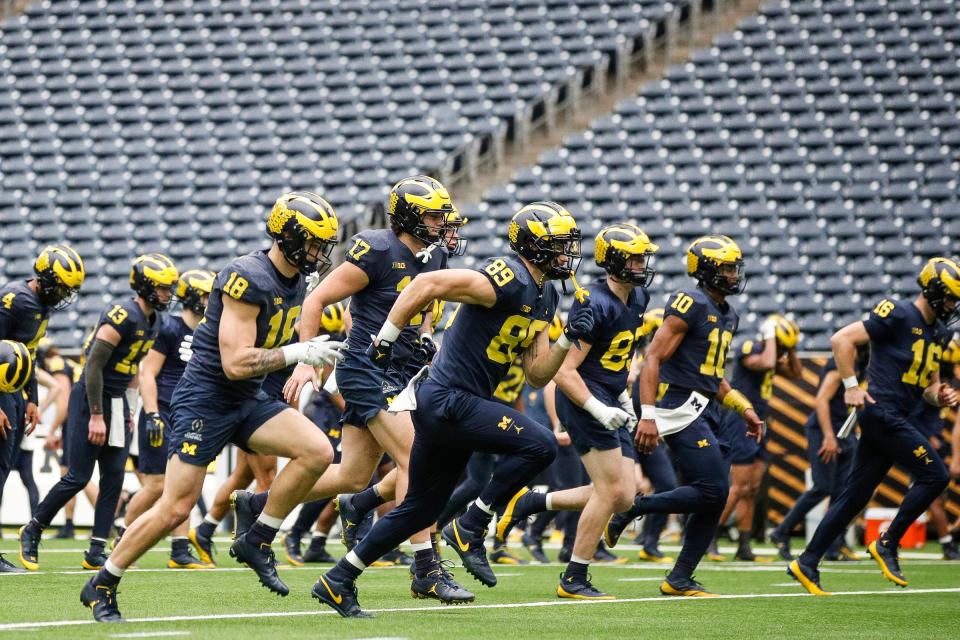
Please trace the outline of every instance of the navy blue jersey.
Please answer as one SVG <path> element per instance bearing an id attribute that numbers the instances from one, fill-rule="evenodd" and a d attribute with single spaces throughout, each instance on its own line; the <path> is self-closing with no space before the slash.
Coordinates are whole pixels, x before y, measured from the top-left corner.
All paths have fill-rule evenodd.
<path id="1" fill-rule="evenodd" d="M 151 348 L 165 356 L 164 362 L 156 378 L 158 400 L 165 403 L 169 403 L 174 389 L 182 376 L 186 365 L 179 357 L 179 347 L 185 336 L 193 332 L 181 317 L 167 314 L 163 316 L 158 337 Z"/>
<path id="2" fill-rule="evenodd" d="M 773 392 L 773 381 L 776 371 L 776 367 L 768 370 L 751 370 L 742 363 L 747 356 L 762 354 L 766 344 L 760 340 L 747 340 L 742 344 L 734 364 L 733 375 L 730 381 L 732 387 L 741 392 L 753 405 L 758 416 L 765 421 L 769 411 L 768 404 Z"/>
<path id="3" fill-rule="evenodd" d="M 944 325 L 936 320 L 930 326 L 925 322 L 920 311 L 910 302 L 884 299 L 872 310 L 864 324 L 871 341 L 871 353 L 867 373 L 870 382 L 869 393 L 880 406 L 906 416 L 914 411 L 918 402 L 922 402 L 922 393 L 931 382 L 932 376 L 939 371 L 942 352 L 948 346 L 951 335 Z"/>
<path id="4" fill-rule="evenodd" d="M 551 422 L 546 409 L 544 389 L 537 389 L 529 385 L 525 385 L 524 392 L 524 413 L 530 418 L 536 422 L 547 427 L 551 427 Z"/>
<path id="5" fill-rule="evenodd" d="M 724 303 L 722 308 L 701 288 L 675 292 L 665 308 L 664 318 L 675 315 L 687 324 L 687 332 L 669 360 L 660 364 L 660 382 L 682 388 L 698 390 L 712 397 L 718 391 L 720 380 L 724 377 L 727 352 L 737 328 L 739 319 L 735 311 L 728 303 Z"/>
<path id="6" fill-rule="evenodd" d="M 612 292 L 605 279 L 588 287 L 590 294 L 588 300 L 594 316 L 594 326 L 589 336 L 583 339 L 592 346 L 577 370 L 591 393 L 606 404 L 611 404 L 626 388 L 628 373 L 643 321 L 642 317 L 649 300 L 647 292 L 638 286 L 631 291 L 625 304 Z M 573 303 L 570 314 L 583 305 L 578 300 Z"/>
<path id="7" fill-rule="evenodd" d="M 70 381 L 71 385 L 78 381 L 82 372 L 82 366 L 73 361 L 57 355 L 46 358 L 43 368 L 52 375 L 65 375 Z"/>
<path id="8" fill-rule="evenodd" d="M 352 325 L 348 339 L 349 349 L 362 354 L 370 343 L 370 336 L 378 334 L 399 294 L 418 274 L 445 268 L 447 264 L 447 252 L 437 246 L 426 265 L 390 230 L 365 230 L 353 237 L 351 248 L 344 259 L 363 270 L 369 281 L 366 287 L 352 296 L 350 303 Z M 423 315 L 417 313 L 403 329 L 392 350 L 393 360 L 399 368 L 408 360 L 418 336 L 418 327 L 422 324 Z"/>
<path id="9" fill-rule="evenodd" d="M 120 334 L 120 339 L 103 368 L 103 393 L 111 397 L 121 397 L 128 386 L 130 382 L 138 373 L 139 363 L 153 345 L 158 336 L 162 322 L 161 314 L 155 311 L 149 319 L 133 297 L 110 306 L 100 317 L 93 333 L 94 336 L 102 325 L 109 325 Z M 87 357 L 94 341 L 92 339 L 87 351 Z"/>
<path id="10" fill-rule="evenodd" d="M 31 289 L 26 280 L 7 284 L 0 288 L 0 339 L 13 340 L 25 344 L 31 356 L 35 361 L 39 343 L 45 334 L 49 319 L 50 309 L 42 304 L 38 294 Z M 26 388 L 31 401 L 35 402 L 36 386 L 34 382 L 36 374 L 34 370 Z"/>
<path id="11" fill-rule="evenodd" d="M 254 347 L 267 349 L 278 348 L 291 342 L 294 335 L 294 326 L 299 316 L 306 289 L 305 278 L 299 274 L 289 278 L 281 274 L 270 261 L 265 250 L 261 250 L 236 259 L 220 271 L 215 281 L 203 319 L 194 332 L 193 355 L 184 372 L 183 381 L 237 400 L 253 397 L 260 388 L 266 375 L 240 380 L 229 380 L 223 370 L 218 339 L 220 323 L 223 311 L 223 296 L 258 307 L 257 330 Z"/>
<path id="12" fill-rule="evenodd" d="M 533 343 L 539 333 L 547 328 L 553 317 L 559 302 L 559 296 L 553 285 L 547 282 L 540 288 L 518 257 L 489 258 L 478 270 L 488 278 L 496 292 L 496 302 L 490 309 L 479 305 L 462 304 L 452 325 L 446 329 L 443 348 L 439 352 L 429 374 L 431 379 L 442 385 L 467 391 L 483 398 L 489 398 L 507 372 L 514 359 Z"/>
<path id="13" fill-rule="evenodd" d="M 516 358 L 510 366 L 505 376 L 496 387 L 493 394 L 493 398 L 506 404 L 511 406 L 515 404 L 521 393 L 525 384 L 525 375 L 523 370 L 521 358 Z"/>

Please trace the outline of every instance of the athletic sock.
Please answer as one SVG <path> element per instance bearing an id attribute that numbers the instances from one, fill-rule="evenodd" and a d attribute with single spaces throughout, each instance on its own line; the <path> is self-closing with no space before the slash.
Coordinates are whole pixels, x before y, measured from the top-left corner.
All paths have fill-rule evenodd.
<path id="1" fill-rule="evenodd" d="M 308 551 L 320 551 L 324 549 L 327 538 L 327 534 L 314 534 L 310 542 L 309 546 Z"/>
<path id="2" fill-rule="evenodd" d="M 412 545 L 414 553 L 414 567 L 415 573 L 418 578 L 424 577 L 436 567 L 437 561 L 432 544 L 430 541 L 421 543 L 415 543 Z"/>
<path id="3" fill-rule="evenodd" d="M 333 580 L 340 582 L 347 582 L 352 583 L 361 575 L 362 569 L 356 566 L 345 556 L 326 574 Z M 351 550 L 348 555 L 353 553 Z"/>
<path id="4" fill-rule="evenodd" d="M 275 538 L 279 528 L 274 528 L 266 524 L 259 519 L 250 527 L 246 535 L 246 541 L 258 547 L 264 544 L 270 545 Z"/>
<path id="5" fill-rule="evenodd" d="M 351 497 L 351 503 L 354 508 L 363 513 L 366 513 L 387 502 L 380 496 L 377 485 L 373 485 Z"/>
<path id="6" fill-rule="evenodd" d="M 186 537 L 179 536 L 171 538 L 171 556 L 183 553 L 188 553 L 190 544 L 189 541 Z"/>
<path id="7" fill-rule="evenodd" d="M 101 567 L 95 576 L 93 582 L 96 585 L 110 587 L 116 587 L 120 581 L 124 570 L 111 564 L 109 558 L 103 567 Z M 121 575 L 116 575 L 117 572 Z"/>
<path id="8" fill-rule="evenodd" d="M 480 504 L 478 500 L 470 504 L 464 515 L 459 518 L 459 526 L 465 530 L 475 533 L 481 533 L 485 532 L 488 525 L 493 516 L 493 512 L 489 508 Z"/>
<path id="9" fill-rule="evenodd" d="M 196 528 L 197 535 L 204 538 L 212 538 L 215 532 L 218 525 L 205 520 L 199 524 Z"/>
<path id="10" fill-rule="evenodd" d="M 570 578 L 577 582 L 585 582 L 587 578 L 587 573 L 590 560 L 573 555 L 569 561 L 563 577 Z"/>

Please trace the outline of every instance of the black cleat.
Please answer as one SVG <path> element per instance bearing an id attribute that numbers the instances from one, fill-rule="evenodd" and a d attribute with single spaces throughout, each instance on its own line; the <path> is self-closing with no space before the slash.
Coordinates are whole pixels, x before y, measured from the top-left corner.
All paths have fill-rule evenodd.
<path id="1" fill-rule="evenodd" d="M 421 578 L 414 577 L 411 584 L 411 596 L 420 599 L 436 599 L 445 604 L 461 604 L 475 601 L 475 595 L 458 584 L 442 563 L 437 563 L 436 567 Z"/>
<path id="2" fill-rule="evenodd" d="M 524 532 L 521 537 L 521 541 L 536 562 L 544 564 L 549 563 L 549 559 L 544 552 L 542 544 L 542 540 L 536 539 L 531 536 L 526 532 Z"/>
<path id="3" fill-rule="evenodd" d="M 594 562 L 602 563 L 623 564 L 628 562 L 627 558 L 620 557 L 610 552 L 601 541 L 598 545 L 593 558 Z"/>
<path id="4" fill-rule="evenodd" d="M 216 563 L 214 559 L 215 550 L 212 538 L 203 534 L 200 529 L 192 529 L 189 530 L 188 537 L 200 560 L 210 567 L 215 567 Z"/>
<path id="5" fill-rule="evenodd" d="M 951 541 L 947 543 L 942 544 L 943 554 L 943 560 L 954 561 L 960 560 L 960 549 L 957 544 Z"/>
<path id="6" fill-rule="evenodd" d="M 291 565 L 297 567 L 304 566 L 305 561 L 301 553 L 301 538 L 299 534 L 289 532 L 283 535 L 282 542 L 284 549 L 287 562 Z"/>
<path id="7" fill-rule="evenodd" d="M 117 590 L 113 587 L 94 584 L 95 577 L 87 581 L 82 590 L 80 596 L 81 603 L 92 610 L 94 618 L 97 622 L 122 622 L 123 619 L 119 610 L 116 598 Z"/>
<path id="8" fill-rule="evenodd" d="M 337 558 L 333 557 L 326 549 L 324 544 L 316 544 L 312 541 L 311 544 L 303 555 L 303 559 L 305 563 L 337 563 Z"/>
<path id="9" fill-rule="evenodd" d="M 791 577 L 799 582 L 811 595 L 820 596 L 827 596 L 831 594 L 823 589 L 820 583 L 819 570 L 815 567 L 811 567 L 801 564 L 799 558 L 791 561 L 787 568 L 787 574 Z"/>
<path id="10" fill-rule="evenodd" d="M 39 570 L 38 550 L 41 538 L 41 534 L 28 524 L 20 528 L 18 534 L 20 546 L 19 558 L 21 563 L 27 570 L 34 571 Z"/>
<path id="11" fill-rule="evenodd" d="M 591 600 L 612 600 L 616 597 L 600 591 L 593 586 L 588 575 L 585 579 L 579 580 L 562 572 L 560 575 L 560 582 L 556 590 L 557 597 L 570 599 Z"/>
<path id="12" fill-rule="evenodd" d="M 202 570 L 212 568 L 194 556 L 190 551 L 190 546 L 186 547 L 175 552 L 172 552 L 168 560 L 167 568 L 177 569 Z"/>
<path id="13" fill-rule="evenodd" d="M 334 501 L 334 506 L 339 515 L 341 526 L 341 540 L 348 551 L 353 549 L 359 541 L 360 527 L 364 520 L 367 514 L 353 507 L 352 499 L 355 494 L 340 494 Z"/>
<path id="14" fill-rule="evenodd" d="M 54 537 L 56 539 L 75 539 L 76 535 L 74 526 L 72 522 L 70 522 L 59 529 L 57 533 Z"/>
<path id="15" fill-rule="evenodd" d="M 443 528 L 442 537 L 458 554 L 466 570 L 476 579 L 486 586 L 491 587 L 496 585 L 497 579 L 488 562 L 486 550 L 484 546 L 484 534 L 475 534 L 461 528 L 458 524 L 459 518 L 454 520 Z"/>
<path id="16" fill-rule="evenodd" d="M 495 540 L 502 544 L 506 544 L 509 534 L 513 527 L 534 513 L 531 503 L 530 496 L 535 495 L 527 487 L 523 487 L 515 494 L 507 504 L 501 517 L 497 523 L 495 534 Z"/>
<path id="17" fill-rule="evenodd" d="M 290 590 L 280 579 L 277 573 L 274 553 L 268 544 L 263 544 L 258 547 L 251 544 L 243 537 L 234 541 L 228 553 L 240 563 L 246 563 L 257 574 L 261 584 L 280 596 L 287 596 Z"/>
<path id="18" fill-rule="evenodd" d="M 311 596 L 331 607 L 343 618 L 373 618 L 373 615 L 361 609 L 358 600 L 358 592 L 354 582 L 349 583 L 336 581 L 325 575 L 320 577 L 311 590 Z"/>
<path id="19" fill-rule="evenodd" d="M 234 512 L 235 527 L 234 530 L 234 540 L 238 540 L 244 537 L 247 532 L 255 522 L 259 514 L 254 513 L 250 503 L 253 493 L 245 490 L 234 490 L 230 496 L 230 502 Z"/>
<path id="20" fill-rule="evenodd" d="M 705 587 L 694 579 L 694 577 L 686 578 L 672 578 L 666 577 L 660 586 L 660 593 L 667 596 L 692 597 L 717 597 L 718 594 L 707 591 Z"/>
<path id="21" fill-rule="evenodd" d="M 4 558 L 2 553 L 0 553 L 0 573 L 26 573 L 26 570 L 22 568 L 16 566 Z"/>
<path id="22" fill-rule="evenodd" d="M 101 546 L 97 548 L 92 548 L 85 552 L 82 562 L 82 568 L 86 570 L 92 570 L 97 571 L 102 568 L 108 557 Z"/>
<path id="23" fill-rule="evenodd" d="M 770 539 L 774 544 L 776 546 L 779 558 L 788 562 L 792 560 L 793 558 L 790 547 L 790 539 L 789 535 L 780 535 L 775 528 L 770 534 Z"/>
<path id="24" fill-rule="evenodd" d="M 868 547 L 868 551 L 878 564 L 885 578 L 897 585 L 901 587 L 907 587 L 908 583 L 899 566 L 898 556 L 896 547 L 892 549 L 887 545 L 885 540 L 881 539 L 871 543 Z"/>
<path id="25" fill-rule="evenodd" d="M 393 550 L 388 552 L 381 557 L 381 560 L 392 562 L 394 566 L 412 566 L 414 563 L 414 558 L 404 552 L 400 548 L 396 548 Z"/>
<path id="26" fill-rule="evenodd" d="M 634 519 L 626 516 L 626 512 L 613 515 L 606 526 L 604 533 L 604 541 L 608 547 L 613 548 L 616 546 L 623 532 L 630 524 Z"/>
<path id="27" fill-rule="evenodd" d="M 558 562 L 562 563 L 566 563 L 570 562 L 572 555 L 572 547 L 562 546 L 558 553 Z"/>

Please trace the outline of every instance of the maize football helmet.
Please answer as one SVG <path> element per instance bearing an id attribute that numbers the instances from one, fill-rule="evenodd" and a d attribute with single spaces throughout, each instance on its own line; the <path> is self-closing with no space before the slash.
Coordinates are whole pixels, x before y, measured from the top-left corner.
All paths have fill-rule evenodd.
<path id="1" fill-rule="evenodd" d="M 953 260 L 941 257 L 937 257 L 928 261 L 919 274 L 918 281 L 923 295 L 933 310 L 938 320 L 949 326 L 955 324 L 960 317 L 960 266 Z"/>
<path id="2" fill-rule="evenodd" d="M 1 340 L 0 345 L 0 393 L 8 394 L 20 391 L 31 377 L 33 370 L 33 363 L 28 348 L 23 343 L 10 340 Z"/>
<path id="3" fill-rule="evenodd" d="M 149 253 L 140 256 L 134 260 L 130 273 L 130 285 L 134 291 L 157 311 L 164 311 L 169 304 L 170 299 L 163 301 L 159 298 L 158 289 L 167 287 L 172 293 L 178 282 L 179 274 L 172 260 L 164 254 L 156 253 Z"/>
<path id="4" fill-rule="evenodd" d="M 213 271 L 201 269 L 191 269 L 180 275 L 175 291 L 176 296 L 184 307 L 201 316 L 205 313 L 206 303 L 203 297 L 209 295 L 212 291 L 216 275 Z"/>
<path id="5" fill-rule="evenodd" d="M 83 262 L 79 254 L 69 246 L 59 244 L 46 246 L 38 256 L 34 264 L 34 270 L 38 283 L 38 292 L 41 302 L 46 306 L 58 310 L 64 309 L 76 299 L 85 277 L 85 270 Z"/>
<path id="6" fill-rule="evenodd" d="M 285 259 L 303 274 L 308 275 L 315 272 L 322 274 L 328 270 L 332 263 L 329 257 L 337 241 L 339 223 L 337 216 L 332 206 L 316 193 L 304 191 L 285 193 L 277 199 L 269 215 L 266 226 L 268 235 L 276 241 Z"/>
<path id="7" fill-rule="evenodd" d="M 687 249 L 687 274 L 698 281 L 702 286 L 711 288 L 725 295 L 735 295 L 743 292 L 746 285 L 746 277 L 744 273 L 744 262 L 741 250 L 735 241 L 724 235 L 711 235 L 698 238 Z"/>
<path id="8" fill-rule="evenodd" d="M 565 279 L 577 271 L 581 257 L 581 233 L 573 217 L 563 206 L 554 202 L 542 201 L 529 204 L 520 209 L 513 217 L 508 228 L 508 236 L 511 248 L 520 256 L 528 260 L 538 268 L 550 279 Z M 561 262 L 561 256 L 566 257 L 565 261 Z"/>
<path id="9" fill-rule="evenodd" d="M 649 286 L 656 272 L 650 266 L 653 256 L 659 248 L 657 244 L 652 243 L 644 232 L 638 227 L 630 223 L 619 223 L 604 227 L 595 237 L 595 262 L 615 279 L 645 288 Z M 635 258 L 642 260 L 642 267 L 634 269 L 628 267 L 628 261 Z"/>
<path id="10" fill-rule="evenodd" d="M 453 214 L 459 214 L 446 189 L 440 182 L 429 176 L 419 175 L 406 178 L 396 183 L 390 192 L 387 213 L 394 227 L 413 236 L 428 245 L 438 244 L 447 238 L 450 225 L 449 217 Z M 435 227 L 426 225 L 423 217 L 430 214 L 441 216 L 441 224 Z"/>
<path id="11" fill-rule="evenodd" d="M 345 317 L 346 309 L 342 302 L 338 302 L 324 307 L 321 317 L 321 326 L 324 332 L 331 335 L 343 333 L 345 326 Z"/>
<path id="12" fill-rule="evenodd" d="M 775 335 L 777 344 L 784 349 L 792 349 L 798 345 L 800 334 L 800 329 L 796 322 L 790 318 L 779 314 L 772 314 L 767 318 L 775 324 Z"/>

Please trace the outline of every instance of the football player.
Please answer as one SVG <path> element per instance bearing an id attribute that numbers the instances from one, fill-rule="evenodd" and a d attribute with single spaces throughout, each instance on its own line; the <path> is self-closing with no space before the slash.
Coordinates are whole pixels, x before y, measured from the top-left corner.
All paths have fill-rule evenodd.
<path id="1" fill-rule="evenodd" d="M 156 340 L 162 322 L 160 313 L 170 302 L 179 274 L 172 261 L 165 255 L 150 252 L 135 259 L 130 270 L 130 285 L 136 296 L 112 303 L 100 317 L 87 347 L 84 370 L 70 397 L 67 437 L 64 448 L 69 451 L 69 471 L 46 495 L 30 522 L 20 529 L 20 555 L 22 564 L 31 571 L 39 568 L 38 550 L 41 534 L 61 508 L 89 483 L 95 466 L 99 467 L 99 490 L 89 548 L 82 562 L 83 569 L 99 570 L 107 558 L 104 549 L 111 529 L 123 481 L 132 433 L 132 412 L 135 408 L 128 389 L 137 376 L 139 364 Z"/>
<path id="2" fill-rule="evenodd" d="M 186 366 L 179 354 L 181 344 L 187 335 L 191 335 L 201 320 L 216 276 L 212 271 L 193 269 L 181 274 L 174 291 L 175 299 L 182 304 L 182 315 L 167 314 L 163 316 L 158 337 L 140 364 L 140 395 L 142 403 L 138 432 L 139 454 L 137 464 L 143 486 L 130 501 L 125 512 L 125 527 L 129 527 L 138 517 L 155 503 L 162 493 L 168 454 L 171 419 L 171 398 Z M 168 567 L 175 569 L 201 569 L 209 566 L 191 555 L 188 534 L 189 523 L 187 518 L 173 529 Z M 125 529 L 121 528 L 118 538 L 122 538 Z"/>
<path id="3" fill-rule="evenodd" d="M 571 314 L 588 304 L 594 316 L 593 329 L 581 341 L 581 349 L 569 350 L 555 378 L 557 389 L 555 397 L 557 414 L 568 433 L 588 473 L 591 483 L 577 488 L 543 494 L 530 491 L 524 486 L 511 501 L 497 526 L 496 539 L 503 542 L 514 524 L 530 515 L 548 510 L 581 510 L 571 558 L 556 590 L 557 597 L 581 599 L 610 599 L 614 597 L 595 588 L 588 579 L 588 569 L 606 525 L 613 514 L 630 509 L 635 497 L 635 448 L 631 433 L 636 424 L 636 417 L 627 388 L 627 377 L 649 297 L 647 290 L 655 274 L 650 264 L 658 248 L 639 227 L 629 223 L 618 223 L 602 228 L 595 238 L 595 263 L 607 273 L 606 278 L 588 287 L 589 298 L 573 302 Z"/>
<path id="4" fill-rule="evenodd" d="M 284 517 L 300 502 L 304 494 L 331 462 L 333 454 L 329 441 L 306 418 L 283 402 L 270 399 L 259 390 L 266 374 L 300 361 L 321 366 L 338 358 L 344 345 L 324 338 L 290 344 L 305 292 L 305 275 L 330 267 L 329 255 L 337 240 L 338 220 L 332 208 L 319 194 L 292 191 L 278 198 L 265 224 L 273 245 L 266 249 L 233 260 L 217 276 L 203 317 L 192 337 L 192 355 L 173 395 L 168 458 L 164 491 L 159 500 L 133 523 L 102 569 L 81 590 L 81 602 L 92 609 L 96 621 L 121 621 L 115 593 L 125 569 L 189 515 L 201 492 L 207 466 L 229 442 L 259 453 L 287 456 L 291 460 L 277 477 L 266 507 L 244 536 L 235 539 L 230 554 L 256 572 L 262 584 L 282 596 L 290 591 L 277 575 L 271 544 Z"/>
<path id="5" fill-rule="evenodd" d="M 770 539 L 777 547 L 779 557 L 787 561 L 793 560 L 790 548 L 790 533 L 805 517 L 809 511 L 827 497 L 835 501 L 846 483 L 856 447 L 856 438 L 852 433 L 840 439 L 837 435 L 848 415 L 848 410 L 844 403 L 844 392 L 834 359 L 830 358 L 823 368 L 815 398 L 814 411 L 809 415 L 804 427 L 808 445 L 807 452 L 813 486 L 799 496 L 780 524 L 771 531 Z M 862 377 L 869 355 L 869 349 L 866 344 L 857 348 L 855 371 L 857 376 Z M 847 558 L 841 551 L 844 545 L 842 532 L 828 550 L 828 557 Z"/>
<path id="6" fill-rule="evenodd" d="M 713 235 L 697 238 L 687 250 L 687 274 L 697 281 L 697 287 L 681 290 L 672 295 L 665 309 L 663 322 L 646 351 L 640 374 L 641 416 L 634 441 L 641 453 L 648 453 L 656 447 L 660 433 L 672 452 L 685 483 L 672 491 L 637 497 L 634 506 L 635 513 L 688 513 L 683 546 L 672 569 L 659 587 L 663 595 L 700 597 L 713 595 L 693 578 L 693 572 L 713 539 L 728 493 L 728 470 L 718 439 L 719 403 L 743 416 L 748 433 L 759 439 L 762 423 L 751 404 L 742 393 L 732 387 L 724 377 L 727 352 L 738 325 L 738 316 L 726 298 L 743 292 L 745 282 L 741 249 L 730 237 Z"/>
<path id="7" fill-rule="evenodd" d="M 34 277 L 25 281 L 7 283 L 0 287 L 0 339 L 17 341 L 26 345 L 35 361 L 40 342 L 44 337 L 51 312 L 64 309 L 76 299 L 85 276 L 83 261 L 76 251 L 66 245 L 50 245 L 43 249 L 34 262 Z M 37 401 L 38 391 L 35 370 L 31 368 L 32 374 L 26 385 L 25 393 L 0 392 L 0 489 L 0 496 L 24 436 L 32 433 L 39 420 Z"/>
<path id="8" fill-rule="evenodd" d="M 743 393 L 751 403 L 761 420 L 766 421 L 769 410 L 768 404 L 773 392 L 773 377 L 777 374 L 793 379 L 799 377 L 801 370 L 797 349 L 800 333 L 799 328 L 794 321 L 781 315 L 773 314 L 760 325 L 759 341 L 748 340 L 744 342 L 734 363 L 731 385 Z M 731 487 L 725 508 L 719 523 L 726 523 L 730 515 L 736 510 L 736 524 L 739 534 L 735 560 L 756 562 L 759 558 L 751 551 L 750 542 L 756 498 L 766 470 L 767 457 L 765 438 L 758 441 L 744 433 L 742 416 L 732 411 L 721 411 L 720 439 L 729 445 L 727 457 L 731 465 Z"/>
<path id="9" fill-rule="evenodd" d="M 908 583 L 899 567 L 898 544 L 907 529 L 946 487 L 949 480 L 945 464 L 929 442 L 908 419 L 921 401 L 940 407 L 957 404 L 957 392 L 939 379 L 941 353 L 948 347 L 951 336 L 948 328 L 960 317 L 960 265 L 947 258 L 933 258 L 926 263 L 918 277 L 920 292 L 912 301 L 883 299 L 875 306 L 866 320 L 853 323 L 837 331 L 831 339 L 834 357 L 844 389 L 844 404 L 857 410 L 860 434 L 848 482 L 837 500 L 833 501 L 803 553 L 788 565 L 788 571 L 811 595 L 827 594 L 820 585 L 818 564 L 829 546 L 866 504 L 893 464 L 897 462 L 912 473 L 913 483 L 904 497 L 896 516 L 879 540 L 869 543 L 868 551 L 877 562 L 884 577 L 904 588 Z M 860 386 L 854 367 L 857 346 L 870 342 L 870 361 L 866 372 L 870 382 L 869 392 Z"/>
<path id="10" fill-rule="evenodd" d="M 21 342 L 5 339 L 0 341 L 0 394 L 22 396 L 23 389 L 28 386 L 35 375 L 33 363 L 33 359 L 27 346 Z M 21 573 L 24 571 L 4 558 L 0 552 L 0 573 Z M 4 436 L 9 440 L 13 439 L 13 433 L 4 432 Z"/>
<path id="11" fill-rule="evenodd" d="M 494 513 L 553 460 L 558 445 L 551 431 L 515 410 L 491 399 L 492 393 L 517 355 L 523 355 L 525 377 L 533 386 L 543 386 L 553 378 L 573 340 L 585 337 L 594 325 L 589 305 L 581 308 L 569 320 L 565 335 L 550 349 L 546 330 L 557 309 L 559 295 L 549 280 L 569 278 L 574 271 L 580 256 L 580 233 L 572 216 L 559 204 L 541 201 L 524 207 L 512 217 L 507 236 L 516 255 L 487 260 L 479 270 L 456 269 L 419 275 L 400 295 L 368 350 L 371 361 L 385 368 L 393 359 L 394 347 L 401 354 L 402 328 L 434 298 L 462 302 L 455 321 L 445 334 L 446 348 L 441 350 L 426 379 L 409 385 L 394 403 L 411 410 L 416 432 L 410 458 L 410 485 L 405 500 L 375 524 L 368 535 L 313 586 L 312 594 L 345 617 L 369 617 L 360 608 L 354 582 L 368 565 L 404 539 L 436 521 L 474 450 L 508 454 L 479 498 L 466 511 L 443 530 L 443 538 L 457 550 L 469 573 L 488 586 L 496 584 L 483 543 L 487 526 Z"/>
<path id="12" fill-rule="evenodd" d="M 450 231 L 449 217 L 457 210 L 444 185 L 427 176 L 413 176 L 399 181 L 390 191 L 388 211 L 392 229 L 366 230 L 353 237 L 344 261 L 307 297 L 300 329 L 305 339 L 318 334 L 323 308 L 350 297 L 351 328 L 348 339 L 350 348 L 335 370 L 336 382 L 346 406 L 342 421 L 342 458 L 314 486 L 307 499 L 312 500 L 365 490 L 385 451 L 397 466 L 396 482 L 383 482 L 377 486 L 393 488 L 394 495 L 365 492 L 340 504 L 339 509 L 365 513 L 390 500 L 402 501 L 406 491 L 409 459 L 414 430 L 408 415 L 387 414 L 387 404 L 430 359 L 437 348 L 429 336 L 421 340 L 419 329 L 432 300 L 426 300 L 417 314 L 411 315 L 398 338 L 392 367 L 383 371 L 364 353 L 371 335 L 376 334 L 397 297 L 418 277 L 447 267 L 447 237 Z M 415 552 L 415 579 L 411 589 L 413 595 L 439 599 L 444 603 L 470 601 L 474 597 L 442 571 L 427 529 L 410 538 Z M 286 384 L 286 398 L 295 403 L 305 384 L 317 384 L 316 370 L 309 366 L 299 366 Z M 349 549 L 363 518 L 343 517 L 350 524 L 342 533 Z M 259 494 L 249 501 L 251 513 L 256 513 L 265 498 Z"/>

